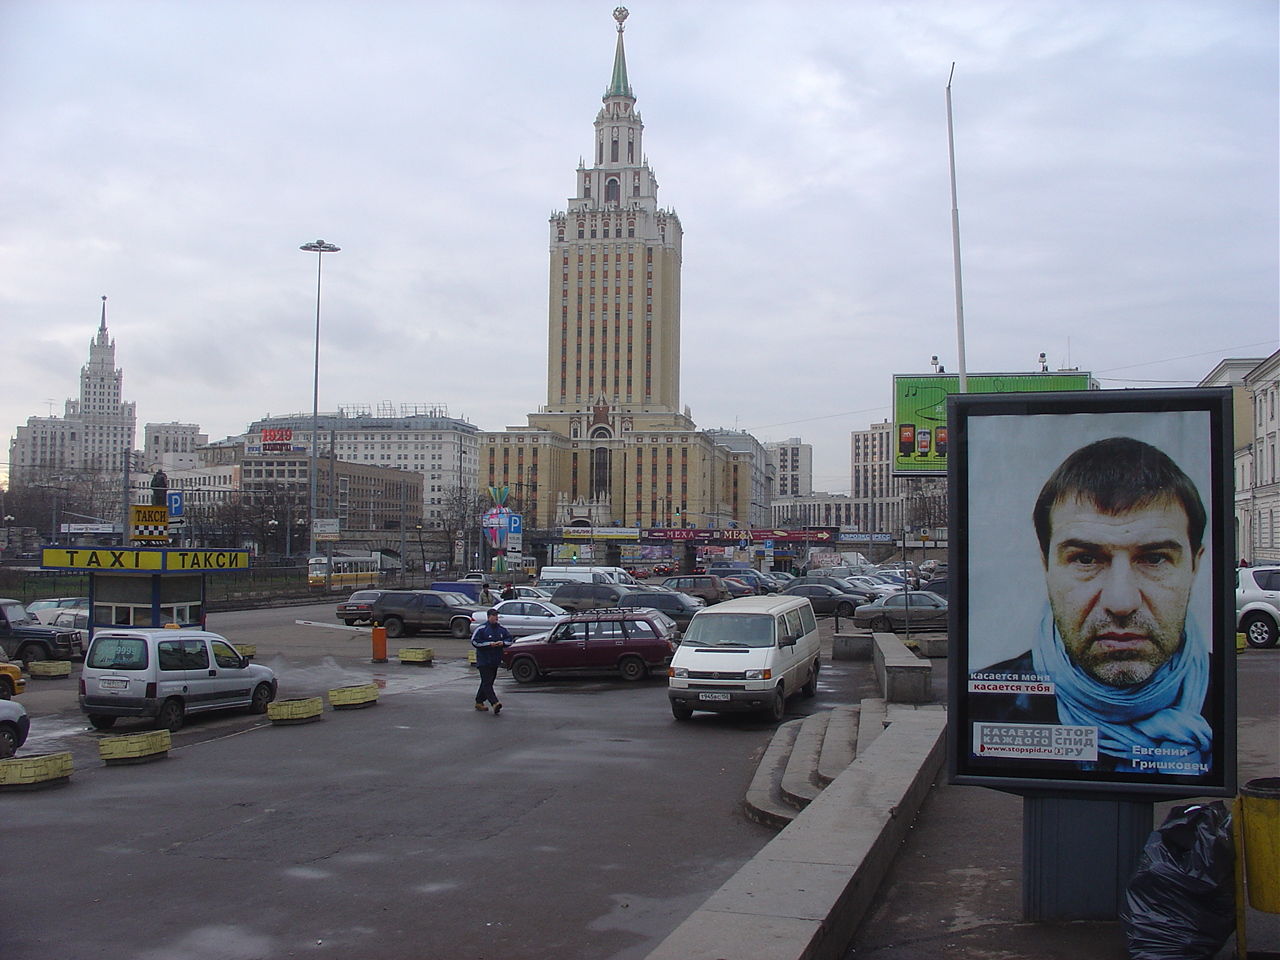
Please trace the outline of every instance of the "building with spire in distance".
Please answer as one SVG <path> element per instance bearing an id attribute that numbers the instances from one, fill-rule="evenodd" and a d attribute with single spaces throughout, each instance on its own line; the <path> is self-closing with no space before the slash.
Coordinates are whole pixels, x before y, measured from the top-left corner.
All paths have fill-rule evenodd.
<path id="1" fill-rule="evenodd" d="M 119 476 L 123 473 L 126 456 L 133 452 L 136 429 L 136 404 L 122 400 L 123 371 L 115 366 L 115 342 L 108 336 L 104 295 L 100 323 L 95 339 L 90 342 L 88 363 L 81 369 L 79 398 L 66 400 L 63 417 L 30 417 L 25 426 L 19 426 L 10 447 L 10 480 L 16 483 L 31 482 L 52 477 L 89 474 Z"/>
<path id="2" fill-rule="evenodd" d="M 575 194 L 550 219 L 550 245 L 547 403 L 528 417 L 528 425 L 481 435 L 480 484 L 509 489 L 508 505 L 523 515 L 525 529 L 570 526 L 745 526 L 751 511 L 753 481 L 733 470 L 735 453 L 696 428 L 689 410 L 680 406 L 681 269 L 683 230 L 677 213 L 658 205 L 658 182 L 643 151 L 643 125 L 628 76 L 623 37 L 626 8 L 618 7 L 614 65 L 594 123 L 590 165 L 582 161 L 574 174 Z"/>

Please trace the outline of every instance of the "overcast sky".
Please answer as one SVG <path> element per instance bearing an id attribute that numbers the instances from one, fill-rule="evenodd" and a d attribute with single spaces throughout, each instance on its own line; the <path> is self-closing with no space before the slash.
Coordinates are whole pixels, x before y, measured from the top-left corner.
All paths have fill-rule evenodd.
<path id="1" fill-rule="evenodd" d="M 1078 0 L 1074 2 L 710 2 L 634 0 L 626 33 L 628 67 L 662 204 L 684 224 L 682 398 L 700 427 L 743 428 L 766 442 L 798 436 L 814 445 L 817 489 L 848 492 L 850 432 L 888 417 L 892 374 L 928 372 L 932 354 L 955 373 L 956 341 L 944 87 L 952 64 L 969 372 L 1029 371 L 1042 350 L 1051 366 L 1089 369 L 1108 387 L 1194 384 L 1224 356 L 1266 356 L 1277 348 L 1277 6 L 1274 0 Z M 6 432 L 75 396 L 104 293 L 127 399 L 137 401 L 138 422 L 196 421 L 214 439 L 241 432 L 255 417 L 311 410 L 316 264 L 298 245 L 322 237 L 343 249 L 325 258 L 320 406 L 432 403 L 489 430 L 519 424 L 546 399 L 549 214 L 565 208 L 610 73 L 615 39 L 612 2 L 423 2 L 0 0 L 0 331 L 5 345 L 0 420 Z"/>

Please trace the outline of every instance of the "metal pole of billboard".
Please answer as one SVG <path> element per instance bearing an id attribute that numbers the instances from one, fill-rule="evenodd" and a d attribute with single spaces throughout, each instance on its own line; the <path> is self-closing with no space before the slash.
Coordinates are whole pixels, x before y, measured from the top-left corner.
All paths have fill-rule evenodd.
<path id="1" fill-rule="evenodd" d="M 313 242 L 301 245 L 300 250 L 317 253 L 317 284 L 314 361 L 313 378 L 313 412 L 310 448 L 309 481 L 310 492 L 309 505 L 310 537 L 308 559 L 316 553 L 315 521 L 317 510 L 317 463 L 319 438 L 318 433 L 318 377 L 320 342 L 322 260 L 324 253 L 338 252 L 340 248 L 319 238 Z"/>
<path id="2" fill-rule="evenodd" d="M 952 210 L 952 230 L 954 277 L 956 309 L 959 393 L 967 393 L 967 373 L 964 328 L 958 203 L 957 194 L 951 88 L 951 82 L 954 75 L 955 63 L 953 61 L 946 89 L 947 122 Z"/>

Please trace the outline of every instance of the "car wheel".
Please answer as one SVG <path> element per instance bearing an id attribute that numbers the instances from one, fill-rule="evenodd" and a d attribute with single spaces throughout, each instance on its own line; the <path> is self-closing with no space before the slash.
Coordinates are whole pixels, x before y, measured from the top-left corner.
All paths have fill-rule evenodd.
<path id="1" fill-rule="evenodd" d="M 817 695 L 817 683 L 820 670 L 820 660 L 814 660 L 809 678 L 801 689 L 802 696 L 809 700 Z"/>
<path id="2" fill-rule="evenodd" d="M 266 683 L 260 683 L 254 690 L 252 695 L 249 709 L 252 714 L 262 714 L 267 712 L 268 706 L 273 701 L 273 694 L 270 684 Z"/>
<path id="3" fill-rule="evenodd" d="M 1277 629 L 1274 621 L 1262 614 L 1253 614 L 1246 618 L 1241 627 L 1246 636 L 1246 641 L 1249 646 L 1256 648 L 1269 648 L 1275 646 L 1277 642 Z"/>
<path id="4" fill-rule="evenodd" d="M 184 719 L 185 709 L 181 699 L 171 698 L 164 702 L 161 706 L 155 722 L 155 728 L 175 732 L 181 728 Z"/>
<path id="5" fill-rule="evenodd" d="M 646 665 L 639 657 L 629 656 L 622 659 L 618 666 L 619 672 L 623 680 L 630 681 L 638 681 L 644 679 L 648 673 Z"/>
<path id="6" fill-rule="evenodd" d="M 836 608 L 836 612 L 837 616 L 847 618 L 852 617 L 854 612 L 854 605 L 846 601 L 841 601 Z"/>
<path id="7" fill-rule="evenodd" d="M 672 701 L 671 706 L 673 717 L 678 721 L 687 721 L 691 719 L 694 712 L 691 708 L 684 706 Z"/>
<path id="8" fill-rule="evenodd" d="M 511 668 L 512 677 L 519 683 L 528 683 L 536 680 L 539 675 L 539 670 L 536 663 L 530 657 L 521 657 L 514 661 Z"/>
<path id="9" fill-rule="evenodd" d="M 775 689 L 774 696 L 767 710 L 768 715 L 771 721 L 775 723 L 782 721 L 785 715 L 785 697 L 783 692 L 783 688 L 780 686 Z"/>
<path id="10" fill-rule="evenodd" d="M 392 639 L 397 639 L 404 636 L 404 625 L 402 619 L 395 617 L 390 617 L 384 621 L 383 625 L 385 629 L 387 638 Z"/>
<path id="11" fill-rule="evenodd" d="M 451 635 L 456 639 L 465 639 L 469 637 L 471 633 L 471 621 L 468 619 L 454 619 L 451 623 Z"/>
<path id="12" fill-rule="evenodd" d="M 886 617 L 881 616 L 874 618 L 871 622 L 871 626 L 873 630 L 881 632 L 892 632 L 892 622 Z"/>
<path id="13" fill-rule="evenodd" d="M 0 724 L 0 759 L 8 759 L 13 757 L 17 749 L 17 742 L 18 738 L 16 729 L 11 724 Z"/>
<path id="14" fill-rule="evenodd" d="M 31 644 L 22 646 L 17 654 L 17 658 L 22 664 L 24 669 L 29 672 L 31 663 L 50 659 L 50 653 L 47 647 L 43 645 L 34 645 Z"/>
<path id="15" fill-rule="evenodd" d="M 8 677 L 0 677 L 0 700 L 8 700 L 13 698 L 15 692 L 12 680 Z"/>
<path id="16" fill-rule="evenodd" d="M 88 720 L 92 727 L 99 730 L 105 730 L 113 727 L 117 719 L 115 716 L 95 715 L 89 715 Z"/>

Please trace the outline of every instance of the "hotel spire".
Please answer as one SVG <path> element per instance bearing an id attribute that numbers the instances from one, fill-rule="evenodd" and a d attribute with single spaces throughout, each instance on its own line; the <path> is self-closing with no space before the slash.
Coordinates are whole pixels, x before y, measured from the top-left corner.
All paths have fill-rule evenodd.
<path id="1" fill-rule="evenodd" d="M 629 15 L 627 8 L 620 6 L 613 11 L 613 16 L 617 23 L 617 30 L 618 34 L 613 68 L 610 85 L 602 99 L 621 96 L 634 99 L 634 94 L 628 82 L 623 37 L 625 21 Z"/>

